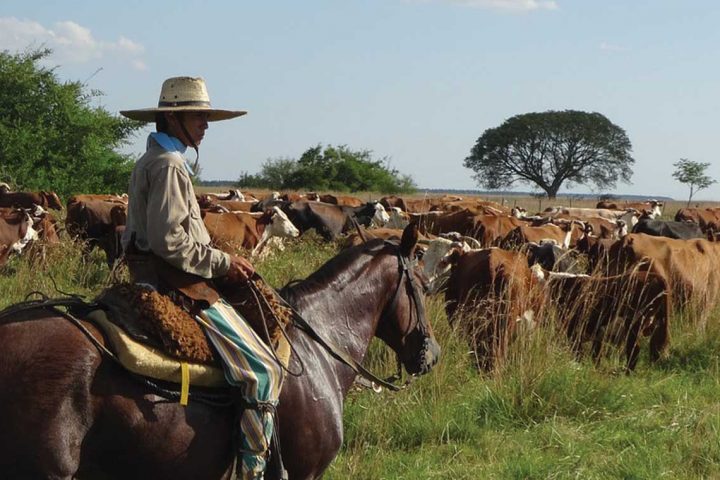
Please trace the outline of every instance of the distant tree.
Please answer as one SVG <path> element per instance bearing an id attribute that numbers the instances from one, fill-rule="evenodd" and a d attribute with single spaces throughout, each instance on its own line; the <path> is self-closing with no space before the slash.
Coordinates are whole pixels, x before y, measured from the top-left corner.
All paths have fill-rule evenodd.
<path id="1" fill-rule="evenodd" d="M 133 132 L 142 126 L 138 123 L 114 116 L 101 107 L 91 106 L 91 100 L 103 94 L 96 91 L 88 91 L 85 85 L 79 82 L 60 82 L 53 70 L 41 66 L 39 62 L 52 52 L 47 49 L 41 49 L 13 55 L 6 51 L 0 52 L 0 181 L 11 182 L 17 189 L 36 190 L 53 190 L 63 196 L 75 193 L 98 193 L 121 192 L 126 191 L 133 164 L 132 158 L 117 153 L 114 149 L 126 143 Z"/>
<path id="2" fill-rule="evenodd" d="M 477 141 L 470 154 L 464 161 L 464 166 L 475 171 L 474 177 L 482 187 L 492 189 L 509 187 L 516 182 L 533 185 L 544 191 L 549 198 L 555 198 L 563 183 L 592 184 L 599 188 L 614 187 L 618 179 L 627 182 L 632 174 L 631 165 L 635 163 L 630 154 L 631 144 L 624 130 L 610 122 L 606 117 L 598 113 L 567 110 L 523 114 L 512 117 L 498 127 L 486 130 Z"/>
<path id="3" fill-rule="evenodd" d="M 353 151 L 344 146 L 325 146 L 318 145 L 305 151 L 298 160 L 284 158 L 267 160 L 263 165 L 260 173 L 256 175 L 244 173 L 240 178 L 238 184 L 242 187 L 255 188 L 259 187 L 274 189 L 357 192 L 358 191 L 376 191 L 384 193 L 396 193 L 411 192 L 416 189 L 412 178 L 386 166 L 387 159 L 373 160 L 371 150 Z"/>
<path id="4" fill-rule="evenodd" d="M 288 158 L 276 158 L 266 160 L 263 164 L 259 174 L 253 175 L 243 172 L 238 181 L 238 186 L 248 188 L 265 188 L 273 190 L 282 189 L 285 184 L 290 181 L 298 167 L 296 160 Z"/>
<path id="5" fill-rule="evenodd" d="M 708 187 L 717 181 L 705 174 L 706 169 L 710 166 L 710 163 L 695 162 L 684 158 L 673 164 L 676 168 L 672 175 L 679 182 L 690 185 L 690 192 L 687 206 L 689 207 L 693 197 L 697 192 Z"/>

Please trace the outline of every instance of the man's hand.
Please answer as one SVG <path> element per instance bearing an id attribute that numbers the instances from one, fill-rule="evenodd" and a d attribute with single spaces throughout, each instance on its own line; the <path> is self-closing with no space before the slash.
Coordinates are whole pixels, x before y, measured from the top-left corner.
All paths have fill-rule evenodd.
<path id="1" fill-rule="evenodd" d="M 240 283 L 245 282 L 251 278 L 255 272 L 253 265 L 243 257 L 235 255 L 231 255 L 231 264 L 226 276 L 226 280 L 232 283 Z"/>

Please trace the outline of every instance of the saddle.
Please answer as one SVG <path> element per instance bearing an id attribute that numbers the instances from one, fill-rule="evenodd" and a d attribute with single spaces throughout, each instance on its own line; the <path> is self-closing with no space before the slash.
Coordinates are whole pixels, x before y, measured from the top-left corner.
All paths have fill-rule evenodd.
<path id="1" fill-rule="evenodd" d="M 101 328 L 121 362 L 129 370 L 148 377 L 175 383 L 183 383 L 183 367 L 191 384 L 209 387 L 227 387 L 219 357 L 200 325 L 193 317 L 193 307 L 188 308 L 187 297 L 176 292 L 166 295 L 146 286 L 128 283 L 113 286 L 103 291 L 94 301 L 103 308 L 92 312 L 86 317 Z M 232 288 L 228 285 L 222 285 L 228 291 L 227 300 L 234 308 L 251 326 L 261 338 L 274 349 L 278 361 L 287 367 L 291 350 L 282 330 L 291 322 L 292 314 L 289 308 L 282 305 L 275 292 L 258 277 L 240 288 Z"/>

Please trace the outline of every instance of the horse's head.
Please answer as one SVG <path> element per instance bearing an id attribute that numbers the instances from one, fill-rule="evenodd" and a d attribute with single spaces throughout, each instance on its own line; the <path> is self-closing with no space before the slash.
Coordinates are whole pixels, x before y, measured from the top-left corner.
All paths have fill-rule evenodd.
<path id="1" fill-rule="evenodd" d="M 384 309 L 375 335 L 380 338 L 394 350 L 408 373 L 413 374 L 425 374 L 437 363 L 440 353 L 440 347 L 435 338 L 430 324 L 425 314 L 424 297 L 427 284 L 414 256 L 414 253 L 418 238 L 418 231 L 416 223 L 412 223 L 404 229 L 400 245 L 391 245 L 397 258 L 397 270 L 394 274 L 394 285 L 389 293 L 389 300 Z"/>

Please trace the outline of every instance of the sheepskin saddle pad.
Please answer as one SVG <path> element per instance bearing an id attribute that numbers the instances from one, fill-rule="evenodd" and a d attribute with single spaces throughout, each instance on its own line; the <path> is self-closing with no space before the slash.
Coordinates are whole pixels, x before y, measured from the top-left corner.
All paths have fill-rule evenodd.
<path id="1" fill-rule="evenodd" d="M 135 284 L 117 284 L 103 291 L 95 301 L 105 308 L 92 312 L 88 317 L 104 331 L 119 359 L 128 370 L 153 378 L 179 383 L 181 379 L 181 369 L 183 362 L 190 368 L 191 384 L 203 386 L 227 386 L 219 359 L 200 325 L 189 313 L 170 298 L 152 289 Z M 292 312 L 269 286 L 261 278 L 255 278 L 241 288 L 229 288 L 224 291 L 227 300 L 265 342 L 270 344 L 277 360 L 287 369 L 292 349 L 284 333 L 292 320 Z"/>
<path id="2" fill-rule="evenodd" d="M 152 289 L 133 284 L 120 284 L 111 287 L 102 292 L 95 301 L 105 308 L 90 313 L 87 318 L 102 330 L 121 363 L 132 372 L 153 378 L 176 383 L 181 383 L 181 366 L 184 362 L 189 367 L 190 381 L 193 385 L 212 387 L 228 386 L 221 368 L 217 362 L 215 354 L 199 324 L 188 313 L 169 298 Z"/>

